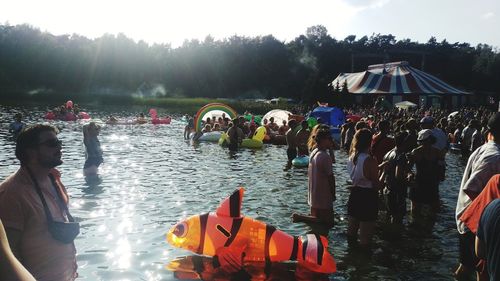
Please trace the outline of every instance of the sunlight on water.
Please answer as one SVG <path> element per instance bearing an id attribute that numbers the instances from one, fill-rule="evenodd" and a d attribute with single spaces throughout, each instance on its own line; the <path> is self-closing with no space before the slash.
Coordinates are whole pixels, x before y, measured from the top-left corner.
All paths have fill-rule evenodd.
<path id="1" fill-rule="evenodd" d="M 174 118 L 172 124 L 163 126 L 143 125 L 103 126 L 100 139 L 104 153 L 104 162 L 100 168 L 100 178 L 85 178 L 82 171 L 85 160 L 81 123 L 54 122 L 62 129 L 59 137 L 64 143 L 62 179 L 69 192 L 72 213 L 81 223 L 81 233 L 76 240 L 79 280 L 102 280 L 106 281 L 129 280 L 175 280 L 174 275 L 164 268 L 172 260 L 191 253 L 167 245 L 165 233 L 178 221 L 189 216 L 215 210 L 222 199 L 240 185 L 246 188 L 242 209 L 243 214 L 266 222 L 293 235 L 305 235 L 310 229 L 303 224 L 291 224 L 290 215 L 294 212 L 309 213 L 307 202 L 307 173 L 305 169 L 294 169 L 284 172 L 286 155 L 284 147 L 266 145 L 261 151 L 243 150 L 233 156 L 216 144 L 203 143 L 194 146 L 182 139 L 184 124 Z M 400 240 L 387 240 L 384 232 L 378 229 L 375 238 L 375 250 L 371 257 L 361 258 L 347 249 L 345 233 L 347 227 L 346 208 L 348 193 L 345 183 L 347 179 L 345 153 L 338 152 L 334 171 L 337 180 L 336 225 L 329 235 L 330 249 L 337 261 L 339 273 L 331 276 L 330 280 L 453 280 L 450 273 L 458 259 L 454 213 L 458 186 L 462 175 L 464 163 L 457 155 L 448 154 L 447 180 L 441 184 L 443 209 L 430 233 L 406 227 Z M 18 163 L 14 156 L 13 141 L 7 132 L 8 118 L 0 122 L 0 180 L 18 169 Z M 147 112 L 147 108 L 88 109 L 94 117 L 111 115 L 125 117 L 136 116 L 138 112 Z M 10 116 L 12 108 L 0 107 L 3 116 Z M 33 116 L 43 116 L 43 112 L 32 110 Z"/>

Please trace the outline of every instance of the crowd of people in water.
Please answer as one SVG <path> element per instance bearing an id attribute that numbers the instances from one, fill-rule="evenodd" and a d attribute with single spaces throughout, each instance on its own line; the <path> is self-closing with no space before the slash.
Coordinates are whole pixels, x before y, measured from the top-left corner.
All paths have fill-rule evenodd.
<path id="1" fill-rule="evenodd" d="M 433 220 L 440 209 L 440 186 L 446 178 L 446 155 L 454 151 L 461 154 L 467 162 L 460 186 L 446 188 L 458 191 L 456 216 L 459 256 L 459 265 L 454 275 L 459 280 L 477 272 L 477 280 L 500 280 L 500 179 L 500 113 L 486 108 L 463 108 L 455 112 L 439 109 L 383 110 L 373 107 L 356 106 L 344 109 L 347 116 L 361 116 L 360 120 L 348 119 L 340 128 L 339 141 L 334 140 L 330 126 L 320 119 L 312 128 L 303 116 L 292 116 L 278 125 L 273 118 L 261 121 L 270 139 L 281 136 L 286 146 L 287 163 L 284 170 L 290 170 L 292 161 L 298 156 L 309 156 L 307 201 L 310 208 L 310 214 L 292 213 L 292 221 L 319 225 L 328 229 L 335 226 L 334 204 L 346 204 L 348 219 L 347 237 L 350 246 L 369 253 L 375 230 L 384 214 L 386 223 L 400 227 L 406 222 L 418 228 Z M 22 116 L 16 113 L 15 120 L 8 129 L 16 136 L 15 154 L 21 164 L 20 169 L 0 183 L 0 234 L 1 242 L 0 275 L 8 280 L 36 280 L 73 280 L 77 277 L 76 250 L 73 241 L 79 233 L 79 224 L 73 219 L 68 208 L 68 195 L 56 167 L 62 163 L 61 155 L 62 142 L 57 138 L 58 130 L 51 125 L 39 124 L 27 126 L 22 122 Z M 253 117 L 240 116 L 231 120 L 224 113 L 221 117 L 203 119 L 201 132 L 226 131 L 230 139 L 229 150 L 237 150 L 242 139 L 254 136 L 258 126 Z M 101 129 L 94 121 L 83 126 L 83 141 L 86 148 L 85 176 L 95 176 L 104 158 L 98 137 Z M 335 202 L 337 185 L 332 167 L 336 165 L 335 150 L 344 149 L 348 156 L 346 170 L 350 177 L 348 202 Z M 195 128 L 194 117 L 187 116 L 184 138 L 188 139 Z M 410 204 L 408 216 L 407 198 Z"/>
<path id="2" fill-rule="evenodd" d="M 473 271 L 477 272 L 477 280 L 499 280 L 500 248 L 500 148 L 500 114 L 484 108 L 465 108 L 453 113 L 440 109 L 384 110 L 368 107 L 356 107 L 347 110 L 351 116 L 366 116 L 356 122 L 349 119 L 342 126 L 339 146 L 348 152 L 347 171 L 350 177 L 349 196 L 347 203 L 348 223 L 347 235 L 349 244 L 365 249 L 369 249 L 381 208 L 385 211 L 387 220 L 392 224 L 401 225 L 407 213 L 406 200 L 410 201 L 411 226 L 421 227 L 425 218 L 432 220 L 440 210 L 439 186 L 446 178 L 446 154 L 452 149 L 468 160 L 459 190 L 456 211 L 456 218 L 459 241 L 460 264 L 454 273 L 457 279 L 462 279 Z M 311 208 L 310 215 L 293 214 L 292 219 L 299 222 L 319 222 L 329 226 L 333 225 L 333 207 L 336 188 L 331 166 L 334 161 L 332 150 L 338 145 L 332 140 L 329 127 L 321 124 L 311 130 L 308 141 L 309 163 L 309 189 L 308 202 Z M 299 150 L 289 144 L 287 153 L 292 159 Z"/>
<path id="3" fill-rule="evenodd" d="M 87 113 L 81 110 L 78 104 L 75 104 L 71 101 L 67 101 L 66 103 L 59 106 L 57 106 L 50 110 L 48 110 L 45 116 L 46 119 L 53 120 L 74 121 L 80 119 L 88 119 L 91 117 Z"/>

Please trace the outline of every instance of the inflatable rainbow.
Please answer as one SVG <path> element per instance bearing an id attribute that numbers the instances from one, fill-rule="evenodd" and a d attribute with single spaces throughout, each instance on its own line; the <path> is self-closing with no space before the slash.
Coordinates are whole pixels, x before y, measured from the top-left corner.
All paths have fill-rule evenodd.
<path id="1" fill-rule="evenodd" d="M 202 127 L 202 123 L 204 115 L 205 115 L 211 111 L 212 111 L 216 110 L 225 112 L 228 116 L 228 117 L 232 119 L 237 117 L 237 112 L 232 108 L 227 105 L 220 103 L 211 103 L 206 105 L 199 109 L 197 113 L 194 121 L 195 127 L 195 131 L 197 132 L 201 131 Z"/>

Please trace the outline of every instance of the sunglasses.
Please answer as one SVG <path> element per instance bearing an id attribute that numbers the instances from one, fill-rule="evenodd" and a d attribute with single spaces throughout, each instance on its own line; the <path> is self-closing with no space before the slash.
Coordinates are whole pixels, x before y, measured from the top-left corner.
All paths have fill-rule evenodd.
<path id="1" fill-rule="evenodd" d="M 57 147 L 61 147 L 62 145 L 62 141 L 58 139 L 50 139 L 43 142 L 38 143 L 38 145 L 44 145 L 53 148 Z"/>

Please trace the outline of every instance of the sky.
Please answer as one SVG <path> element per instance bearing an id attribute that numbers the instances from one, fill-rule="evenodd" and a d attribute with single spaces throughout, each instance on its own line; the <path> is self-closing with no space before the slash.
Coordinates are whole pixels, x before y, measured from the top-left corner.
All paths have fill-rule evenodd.
<path id="1" fill-rule="evenodd" d="M 111 34 L 122 33 L 136 41 L 142 40 L 148 43 L 169 43 L 174 47 L 180 46 L 187 39 L 197 39 L 202 40 L 208 35 L 220 39 L 234 35 L 247 36 L 262 36 L 271 34 L 280 40 L 287 42 L 306 32 L 307 27 L 319 24 L 325 26 L 331 36 L 341 40 L 352 34 L 358 37 L 375 33 L 392 34 L 398 39 L 409 38 L 415 41 L 426 42 L 431 36 L 435 36 L 439 42 L 445 39 L 449 42 L 467 42 L 474 46 L 480 43 L 485 43 L 500 48 L 500 0 L 302 0 L 135 0 L 0 0 L 0 24 L 8 23 L 13 25 L 26 23 L 56 35 L 76 33 L 91 38 L 99 37 L 106 33 Z"/>

